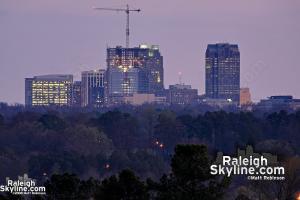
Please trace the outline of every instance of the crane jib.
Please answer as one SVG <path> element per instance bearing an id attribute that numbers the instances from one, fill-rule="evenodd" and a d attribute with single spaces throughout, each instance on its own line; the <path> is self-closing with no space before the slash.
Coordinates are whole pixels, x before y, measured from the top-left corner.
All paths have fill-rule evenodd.
<path id="1" fill-rule="evenodd" d="M 127 13 L 126 20 L 126 48 L 129 48 L 129 16 L 130 12 L 139 12 L 142 10 L 140 9 L 129 9 L 129 4 L 128 6 L 127 4 L 125 9 L 113 8 L 95 8 L 93 9 L 100 10 L 115 11 L 125 11 L 126 15 Z"/>

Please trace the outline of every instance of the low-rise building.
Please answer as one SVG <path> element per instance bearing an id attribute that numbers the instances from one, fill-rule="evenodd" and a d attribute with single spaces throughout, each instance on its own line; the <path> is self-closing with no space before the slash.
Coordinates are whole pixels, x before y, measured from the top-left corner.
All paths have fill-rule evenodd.
<path id="1" fill-rule="evenodd" d="M 25 105 L 28 106 L 72 106 L 72 95 L 73 75 L 53 74 L 55 75 L 49 75 L 35 76 L 32 78 L 25 78 Z"/>
<path id="2" fill-rule="evenodd" d="M 201 103 L 204 104 L 208 105 L 212 107 L 222 108 L 232 106 L 237 106 L 237 102 L 234 102 L 230 99 L 216 99 L 206 98 L 204 99 L 203 99 Z"/>
<path id="3" fill-rule="evenodd" d="M 166 97 L 158 96 L 153 95 L 155 94 L 145 94 L 135 93 L 131 96 L 124 97 L 125 104 L 126 103 L 128 103 L 134 105 L 140 105 L 148 103 L 151 104 L 151 103 L 158 104 L 162 104 L 166 103 Z"/>
<path id="4" fill-rule="evenodd" d="M 241 106 L 248 105 L 252 103 L 251 101 L 251 97 L 250 90 L 249 88 L 240 88 L 240 104 Z"/>
<path id="5" fill-rule="evenodd" d="M 289 95 L 280 95 L 276 96 L 272 96 L 266 99 L 262 99 L 256 106 L 256 109 L 265 111 L 274 110 L 296 110 L 300 109 L 300 99 L 294 99 L 293 96 Z"/>
<path id="6" fill-rule="evenodd" d="M 193 103 L 197 101 L 198 93 L 197 89 L 192 89 L 191 85 L 180 84 L 176 84 L 174 85 L 170 85 L 168 90 L 166 92 L 167 102 L 171 104 L 184 105 L 192 104 Z"/>

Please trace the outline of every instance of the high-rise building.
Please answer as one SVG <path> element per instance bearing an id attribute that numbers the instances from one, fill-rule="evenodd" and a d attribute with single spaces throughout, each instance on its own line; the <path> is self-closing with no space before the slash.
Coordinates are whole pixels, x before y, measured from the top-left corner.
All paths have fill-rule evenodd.
<path id="1" fill-rule="evenodd" d="M 72 106 L 77 107 L 81 107 L 81 81 L 74 81 L 73 85 L 72 96 Z"/>
<path id="2" fill-rule="evenodd" d="M 167 91 L 167 102 L 171 104 L 184 105 L 192 104 L 192 103 L 197 101 L 198 93 L 197 89 L 192 89 L 191 85 L 180 84 L 176 84 L 174 85 L 170 85 L 168 90 Z"/>
<path id="3" fill-rule="evenodd" d="M 81 83 L 81 105 L 85 107 L 86 106 L 98 107 L 103 105 L 105 103 L 106 99 L 105 90 L 106 82 L 105 78 L 106 76 L 106 72 L 103 68 L 99 70 L 95 70 L 87 71 L 82 72 Z"/>
<path id="4" fill-rule="evenodd" d="M 70 106 L 72 103 L 72 93 L 73 75 L 44 75 L 42 76 L 35 76 L 32 78 L 25 78 L 25 106 L 50 106 L 52 105 L 57 106 Z"/>
<path id="5" fill-rule="evenodd" d="M 118 46 L 115 48 L 107 48 L 107 62 L 108 84 L 108 90 L 109 96 L 130 96 L 134 93 L 151 93 L 156 94 L 160 93 L 164 90 L 163 79 L 163 58 L 160 53 L 158 46 L 154 45 L 149 46 L 147 45 L 140 45 L 139 47 L 129 48 L 125 48 Z"/>
<path id="6" fill-rule="evenodd" d="M 111 97 L 123 97 L 130 96 L 135 93 L 139 93 L 141 90 L 141 86 L 139 83 L 140 79 L 139 75 L 140 71 L 140 69 L 129 66 L 129 67 L 110 68 L 108 74 L 108 78 L 109 82 L 108 86 L 108 90 Z"/>
<path id="7" fill-rule="evenodd" d="M 240 105 L 246 105 L 251 103 L 251 98 L 250 89 L 248 88 L 240 88 Z"/>
<path id="8" fill-rule="evenodd" d="M 239 50 L 238 45 L 223 43 L 217 44 L 209 44 L 206 51 L 205 77 L 206 81 L 205 83 L 206 91 L 206 97 L 214 99 L 223 99 L 230 100 L 238 104 L 240 99 L 240 54 Z"/>

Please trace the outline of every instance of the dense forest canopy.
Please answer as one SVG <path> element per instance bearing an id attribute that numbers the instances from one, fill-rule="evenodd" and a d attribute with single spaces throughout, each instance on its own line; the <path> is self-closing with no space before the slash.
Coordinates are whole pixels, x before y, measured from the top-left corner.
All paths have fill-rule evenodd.
<path id="1" fill-rule="evenodd" d="M 150 198 L 152 189 L 156 191 L 155 194 L 162 199 L 168 199 L 169 193 L 165 193 L 168 189 L 172 189 L 185 182 L 179 178 L 181 169 L 177 173 L 176 154 L 181 154 L 174 148 L 179 144 L 190 144 L 205 145 L 210 159 L 214 157 L 217 151 L 221 151 L 227 154 L 234 154 L 238 147 L 244 147 L 249 144 L 253 146 L 256 151 L 269 152 L 278 155 L 280 160 L 285 161 L 300 154 L 300 112 L 288 113 L 284 111 L 264 114 L 249 112 L 228 112 L 222 111 L 200 112 L 185 110 L 163 109 L 150 106 L 128 108 L 103 111 L 85 111 L 50 109 L 52 110 L 43 109 L 39 110 L 33 109 L 20 110 L 7 107 L 0 110 L 0 182 L 5 181 L 5 177 L 14 178 L 25 173 L 43 183 L 48 180 L 48 184 L 53 184 L 53 174 L 75 174 L 78 181 L 83 180 L 88 181 L 90 177 L 100 181 L 106 180 L 97 191 L 98 196 L 105 195 L 105 187 L 113 182 L 122 182 L 122 177 L 131 177 L 132 181 L 141 187 L 139 192 L 148 191 L 144 199 Z M 152 180 L 152 184 L 144 182 L 147 178 Z M 55 178 L 69 178 L 63 176 Z"/>

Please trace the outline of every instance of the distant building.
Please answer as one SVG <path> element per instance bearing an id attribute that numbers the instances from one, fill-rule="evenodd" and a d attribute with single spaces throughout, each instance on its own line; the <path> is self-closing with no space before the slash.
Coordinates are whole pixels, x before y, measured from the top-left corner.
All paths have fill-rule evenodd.
<path id="1" fill-rule="evenodd" d="M 221 108 L 221 109 L 224 108 L 233 106 L 237 107 L 237 103 L 232 101 L 231 99 L 214 99 L 206 98 L 204 99 L 203 99 L 201 103 L 207 105 L 212 106 L 210 107 Z"/>
<path id="2" fill-rule="evenodd" d="M 230 44 L 226 43 L 225 44 L 219 43 L 221 44 L 209 44 L 206 51 L 205 77 L 206 81 L 205 82 L 206 93 L 206 97 L 212 99 L 225 99 L 225 100 L 229 99 L 238 104 L 240 99 L 240 53 L 237 45 Z"/>
<path id="3" fill-rule="evenodd" d="M 76 81 L 73 83 L 72 98 L 72 106 L 77 107 L 81 107 L 81 81 Z"/>
<path id="4" fill-rule="evenodd" d="M 99 107 L 104 105 L 106 100 L 105 90 L 106 82 L 106 72 L 103 68 L 98 70 L 84 71 L 81 75 L 81 105 L 84 107 L 88 106 L 95 107 Z"/>
<path id="5" fill-rule="evenodd" d="M 165 104 L 166 102 L 166 97 L 158 96 L 153 95 L 155 94 L 140 94 L 136 93 L 131 96 L 129 96 L 125 97 L 125 103 L 128 103 L 134 105 L 140 105 L 148 103 L 149 104 Z"/>
<path id="6" fill-rule="evenodd" d="M 240 105 L 247 105 L 251 103 L 251 98 L 250 89 L 248 88 L 240 88 Z"/>
<path id="7" fill-rule="evenodd" d="M 140 45 L 139 47 L 129 48 L 125 48 L 118 46 L 115 48 L 107 48 L 107 63 L 108 85 L 108 92 L 110 97 L 130 96 L 134 93 L 139 93 L 156 94 L 160 93 L 164 90 L 163 79 L 163 58 L 160 53 L 158 46 L 154 45 Z"/>
<path id="8" fill-rule="evenodd" d="M 184 105 L 192 104 L 192 103 L 196 102 L 198 97 L 198 93 L 197 89 L 192 89 L 191 85 L 177 84 L 173 85 L 170 85 L 169 88 L 166 93 L 167 95 L 167 102 L 171 104 Z"/>
<path id="9" fill-rule="evenodd" d="M 280 110 L 296 110 L 300 109 L 300 99 L 294 99 L 293 96 L 287 95 L 284 95 L 280 96 L 272 96 L 266 99 L 263 99 L 256 105 L 256 109 L 266 111 L 275 110 L 273 111 Z"/>
<path id="10" fill-rule="evenodd" d="M 42 76 L 35 76 L 32 78 L 25 78 L 25 105 L 28 106 L 71 106 L 72 102 L 72 93 L 73 75 L 44 75 Z"/>

